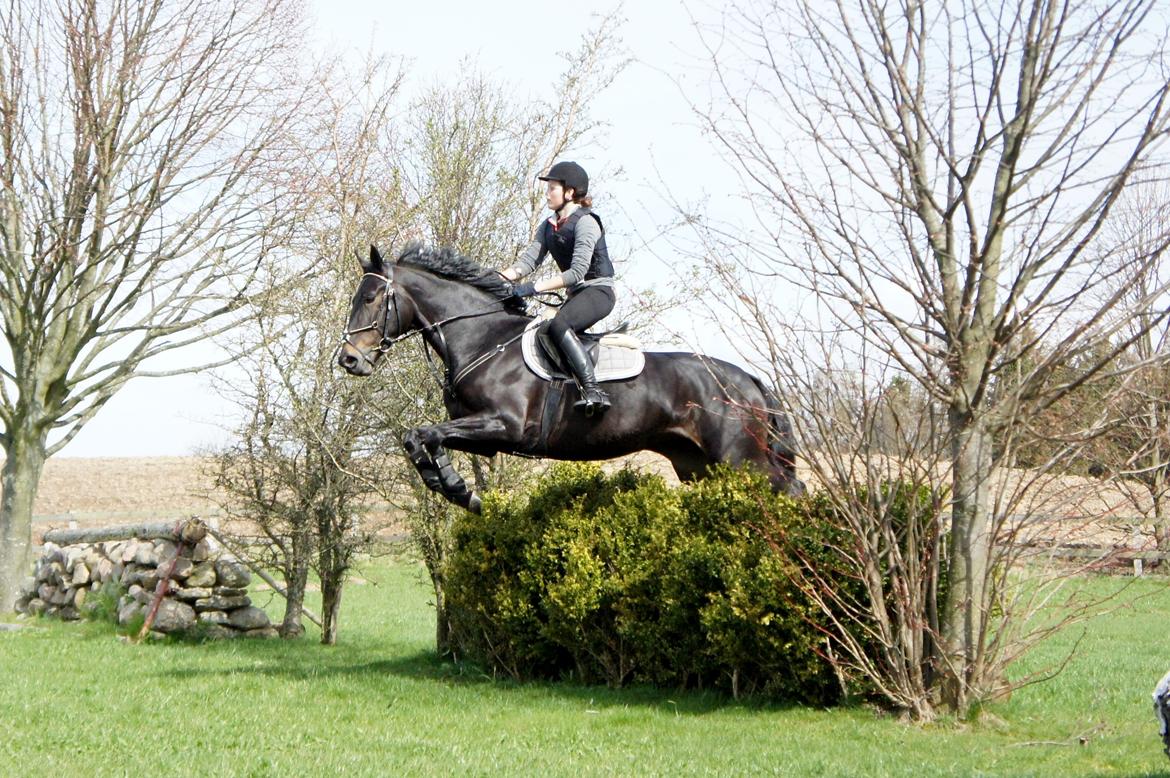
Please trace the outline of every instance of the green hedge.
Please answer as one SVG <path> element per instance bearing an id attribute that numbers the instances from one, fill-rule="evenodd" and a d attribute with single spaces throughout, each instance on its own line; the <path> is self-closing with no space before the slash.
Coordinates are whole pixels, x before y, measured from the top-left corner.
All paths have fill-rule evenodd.
<path id="1" fill-rule="evenodd" d="M 455 550 L 448 567 L 446 601 L 454 645 L 467 657 L 518 679 L 567 677 L 617 686 L 631 682 L 754 693 L 818 704 L 834 701 L 841 691 L 832 669 L 819 653 L 825 646 L 820 613 L 805 599 L 792 577 L 791 557 L 765 539 L 779 537 L 813 560 L 841 541 L 831 535 L 833 522 L 818 522 L 814 514 L 826 508 L 816 500 L 796 501 L 772 494 L 765 479 L 755 472 L 723 469 L 706 480 L 672 489 L 659 477 L 621 471 L 608 477 L 595 464 L 572 463 L 555 466 L 528 495 L 488 495 L 482 516 L 464 516 L 455 527 Z"/>

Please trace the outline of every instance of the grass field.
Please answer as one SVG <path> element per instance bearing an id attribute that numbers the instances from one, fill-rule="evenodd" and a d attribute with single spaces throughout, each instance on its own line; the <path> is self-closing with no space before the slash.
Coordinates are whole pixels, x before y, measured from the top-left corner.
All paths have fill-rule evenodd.
<path id="1" fill-rule="evenodd" d="M 1166 627 L 1170 590 L 1164 578 L 1141 579 L 1125 593 L 1135 603 L 1089 624 L 1073 663 L 1055 681 L 1022 689 L 977 725 L 943 721 L 926 727 L 905 723 L 867 707 L 822 710 L 730 701 L 709 695 L 638 688 L 619 690 L 563 684 L 514 685 L 435 659 L 428 583 L 419 565 L 382 561 L 359 570 L 364 582 L 347 588 L 340 645 L 324 648 L 313 640 L 131 645 L 119 641 L 103 625 L 32 622 L 19 631 L 0 631 L 0 776 L 87 775 L 285 776 L 290 775 L 916 775 L 1168 775 L 1170 762 L 1161 751 L 1148 693 L 1170 664 Z M 1037 665 L 1067 649 L 1081 632 L 1069 632 L 1028 659 Z M 1120 579 L 1096 579 L 1092 587 L 1118 587 Z"/>

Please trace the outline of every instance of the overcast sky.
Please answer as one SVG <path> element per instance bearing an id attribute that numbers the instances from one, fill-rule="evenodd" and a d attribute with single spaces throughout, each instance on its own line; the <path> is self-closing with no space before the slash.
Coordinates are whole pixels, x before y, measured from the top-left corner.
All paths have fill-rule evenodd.
<path id="1" fill-rule="evenodd" d="M 618 270 L 633 284 L 647 285 L 664 270 L 642 245 L 670 222 L 672 214 L 661 187 L 667 185 L 672 195 L 691 201 L 728 192 L 735 186 L 699 131 L 675 79 L 697 72 L 699 47 L 689 14 L 711 16 L 715 11 L 699 2 L 689 2 L 690 10 L 677 0 L 637 0 L 620 9 L 622 46 L 634 61 L 592 105 L 593 116 L 610 125 L 603 142 L 574 152 L 572 156 L 594 174 L 596 189 L 611 196 L 595 205 L 605 218 L 612 252 L 630 260 Z M 607 12 L 617 5 L 452 0 L 428 3 L 310 0 L 314 34 L 319 50 L 343 56 L 368 50 L 404 57 L 408 63 L 407 90 L 453 79 L 470 67 L 512 86 L 518 96 L 539 94 L 550 88 L 567 64 L 558 52 L 577 49 L 582 33 L 595 24 L 594 14 Z M 216 396 L 207 375 L 162 379 L 136 379 L 121 390 L 60 455 L 65 456 L 147 456 L 186 455 L 223 442 L 231 408 Z M 596 172 L 621 169 L 624 174 L 609 181 Z M 517 175 L 532 176 L 537 171 L 517 171 Z M 709 343 L 697 346 L 711 352 Z"/>

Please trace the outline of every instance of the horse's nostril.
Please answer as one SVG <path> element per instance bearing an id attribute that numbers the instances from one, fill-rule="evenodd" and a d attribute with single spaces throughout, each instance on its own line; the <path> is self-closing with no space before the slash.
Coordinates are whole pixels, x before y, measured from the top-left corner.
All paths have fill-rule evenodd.
<path id="1" fill-rule="evenodd" d="M 342 354 L 339 359 L 339 362 L 342 367 L 347 368 L 353 367 L 356 364 L 357 360 L 353 355 L 347 354 Z"/>

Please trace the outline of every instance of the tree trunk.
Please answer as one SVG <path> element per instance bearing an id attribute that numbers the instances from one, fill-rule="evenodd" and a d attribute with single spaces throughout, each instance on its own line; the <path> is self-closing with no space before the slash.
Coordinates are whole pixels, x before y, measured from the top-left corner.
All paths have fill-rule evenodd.
<path id="1" fill-rule="evenodd" d="M 6 456 L 0 476 L 0 582 L 0 613 L 12 612 L 23 579 L 29 574 L 32 514 L 33 504 L 46 457 L 45 448 L 45 436 L 22 426 L 7 431 L 9 436 Z"/>
<path id="2" fill-rule="evenodd" d="M 442 657 L 451 651 L 449 622 L 445 601 L 445 577 L 448 547 L 451 541 L 451 509 L 445 501 L 427 490 L 416 485 L 415 491 L 417 506 L 411 526 L 411 536 L 419 551 L 431 581 L 435 597 L 436 619 L 436 652 Z M 474 463 L 489 461 L 481 457 L 472 456 L 473 468 L 476 474 L 477 489 L 481 489 L 480 480 L 483 473 Z"/>
<path id="3" fill-rule="evenodd" d="M 475 489 L 481 495 L 489 489 L 489 470 L 495 460 L 472 454 L 469 458 L 471 462 L 474 479 Z M 485 461 L 487 465 L 485 468 Z"/>
<path id="4" fill-rule="evenodd" d="M 286 591 L 286 604 L 283 619 L 279 629 L 281 637 L 288 639 L 297 638 L 304 634 L 303 618 L 304 612 L 304 599 L 310 565 L 311 543 L 308 531 L 300 530 L 294 532 L 291 539 L 291 554 L 285 565 Z"/>
<path id="5" fill-rule="evenodd" d="M 342 592 L 342 575 L 326 575 L 322 572 L 321 579 L 322 601 L 322 645 L 335 645 L 337 640 Z"/>
<path id="6" fill-rule="evenodd" d="M 951 410 L 953 467 L 952 472 L 953 502 L 949 549 L 950 553 L 949 582 L 943 620 L 942 664 L 940 668 L 942 700 L 944 706 L 961 716 L 966 714 L 981 683 L 982 639 L 987 611 L 987 579 L 991 545 L 991 535 L 988 511 L 992 462 L 992 438 L 980 419 L 962 410 Z"/>
<path id="7" fill-rule="evenodd" d="M 343 533 L 337 529 L 341 525 L 334 521 L 337 515 L 329 513 L 318 516 L 318 544 L 317 555 L 322 597 L 322 645 L 335 645 L 338 634 L 342 591 L 348 566 L 348 558 L 344 544 Z"/>
<path id="8" fill-rule="evenodd" d="M 435 599 L 436 617 L 436 651 L 439 656 L 447 656 L 451 651 L 450 627 L 445 604 L 445 589 L 442 576 L 436 574 L 432 571 L 432 580 Z"/>
<path id="9" fill-rule="evenodd" d="M 1154 455 L 1146 462 L 1150 469 L 1141 480 L 1148 491 L 1151 499 L 1152 526 L 1156 549 L 1163 552 L 1170 551 L 1170 528 L 1167 521 L 1167 510 L 1170 499 L 1170 491 L 1167 487 L 1168 466 L 1164 461 L 1165 456 L 1161 451 L 1162 447 L 1159 445 L 1154 448 Z M 1162 417 L 1150 415 L 1152 419 L 1159 419 Z"/>
<path id="10" fill-rule="evenodd" d="M 1157 490 L 1152 494 L 1153 504 L 1154 535 L 1157 551 L 1170 551 L 1170 527 L 1167 520 L 1167 507 L 1168 497 L 1164 483 L 1164 477 L 1159 475 L 1157 482 Z"/>

